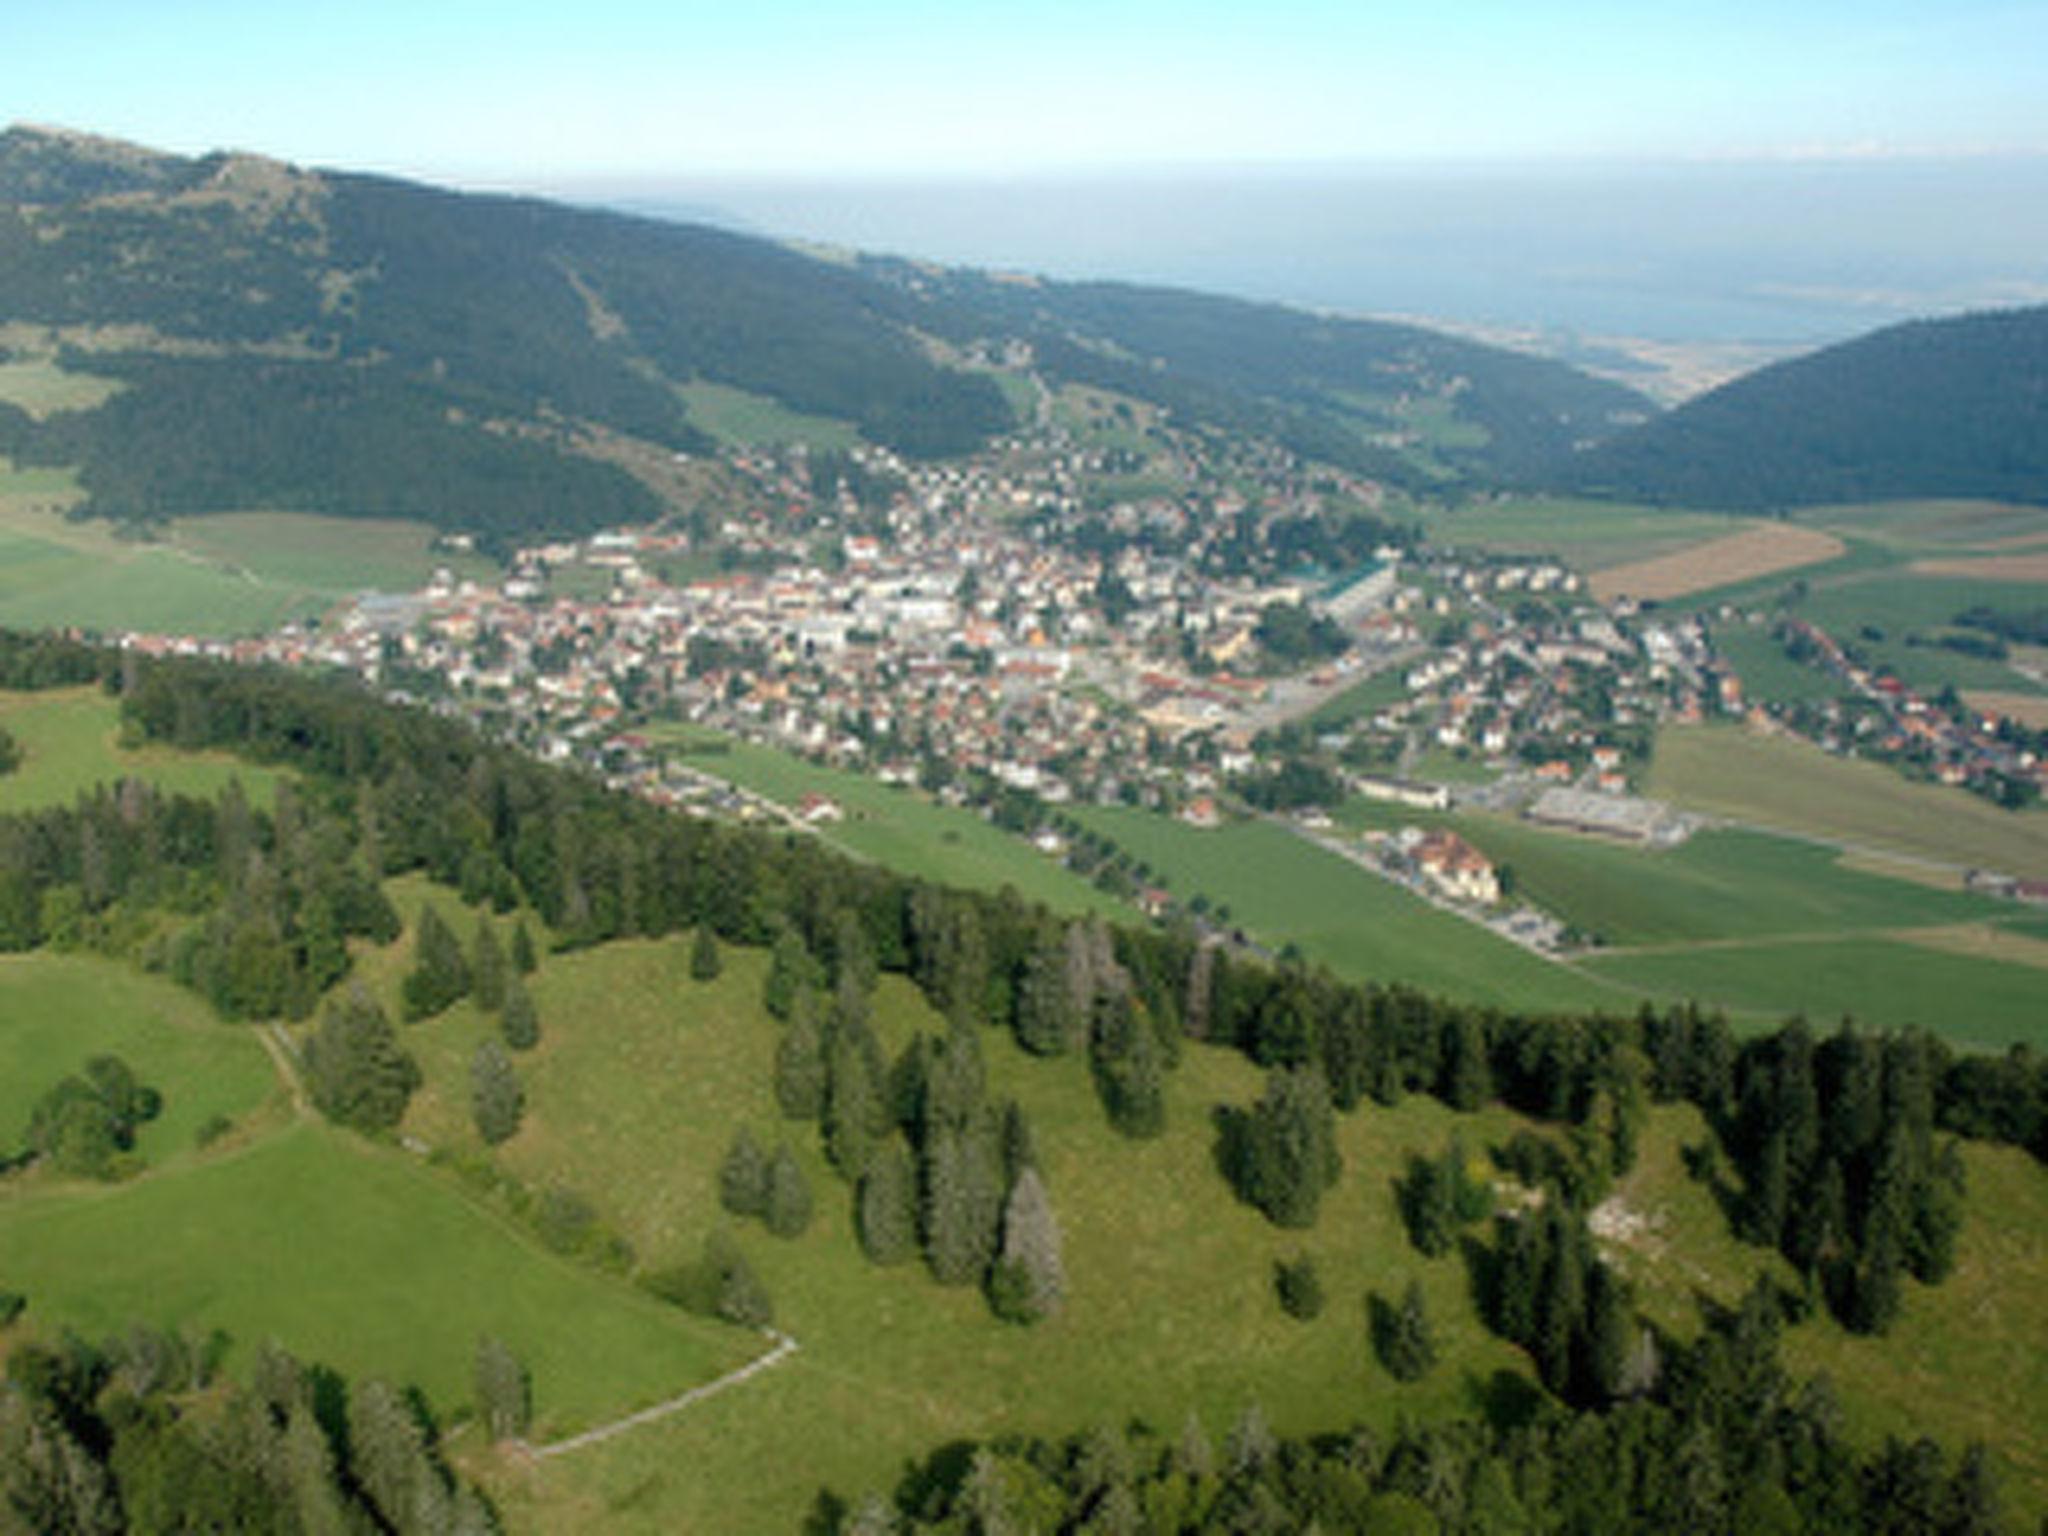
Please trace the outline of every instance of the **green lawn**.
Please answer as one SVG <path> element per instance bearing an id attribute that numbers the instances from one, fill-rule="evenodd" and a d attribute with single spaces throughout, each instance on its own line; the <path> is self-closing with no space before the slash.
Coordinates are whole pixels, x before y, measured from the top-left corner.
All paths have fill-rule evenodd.
<path id="1" fill-rule="evenodd" d="M 548 1254 L 513 1228 L 470 1204 L 406 1155 L 321 1125 L 301 1122 L 255 1145 L 121 1186 L 24 1194 L 0 1201 L 0 1246 L 9 1285 L 26 1293 L 38 1324 L 101 1334 L 137 1321 L 227 1330 L 243 1351 L 264 1338 L 345 1372 L 418 1385 L 441 1413 L 466 1405 L 475 1340 L 485 1332 L 503 1337 L 532 1371 L 539 1435 L 570 1430 L 673 1395 L 759 1352 L 758 1338 L 691 1320 L 617 1281 Z"/>
<path id="2" fill-rule="evenodd" d="M 120 381 L 60 367 L 53 359 L 16 359 L 0 362 L 0 402 L 17 406 L 38 421 L 58 412 L 94 409 L 125 387 Z"/>
<path id="3" fill-rule="evenodd" d="M 842 805 L 847 819 L 820 829 L 826 840 L 862 858 L 938 883 L 989 890 L 1012 885 L 1022 896 L 1063 912 L 1101 912 L 1112 917 L 1131 917 L 1130 909 L 1031 847 L 1023 838 L 1003 831 L 969 810 L 941 805 L 918 790 L 890 786 L 866 775 L 820 766 L 774 749 L 732 740 L 728 749 L 687 756 L 689 764 L 792 808 L 811 792 L 828 796 Z M 685 743 L 704 741 L 703 732 L 671 734 Z M 656 727 L 646 733 L 659 741 L 664 733 Z"/>
<path id="4" fill-rule="evenodd" d="M 197 1129 L 217 1115 L 239 1122 L 271 1097 L 278 1084 L 270 1064 L 249 1027 L 221 1024 L 195 995 L 163 978 L 146 975 L 120 962 L 93 957 L 37 953 L 0 956 L 0 1154 L 17 1150 L 34 1101 L 64 1076 L 78 1072 L 93 1055 L 112 1052 L 128 1062 L 142 1082 L 162 1093 L 163 1112 L 139 1131 L 135 1151 L 152 1167 L 192 1150 Z"/>
<path id="5" fill-rule="evenodd" d="M 211 797 L 239 778 L 253 803 L 268 804 L 282 775 L 279 770 L 251 764 L 221 752 L 184 752 L 155 744 L 129 749 L 118 745 L 119 715 L 117 702 L 96 690 L 85 688 L 36 693 L 0 693 L 0 722 L 22 746 L 25 759 L 18 771 L 0 778 L 0 813 L 70 802 L 83 790 L 131 776 L 142 777 L 164 791 Z"/>
<path id="6" fill-rule="evenodd" d="M 1255 819 L 1204 832 L 1147 812 L 1090 807 L 1079 818 L 1164 874 L 1173 893 L 1184 902 L 1199 894 L 1230 908 L 1231 920 L 1276 949 L 1289 942 L 1346 977 L 1404 982 L 1446 995 L 1526 1009 L 1632 1008 L 1635 996 L 1539 958 L 1461 918 L 1450 915 L 1274 823 Z"/>
<path id="7" fill-rule="evenodd" d="M 1318 728 L 1336 728 L 1406 700 L 1407 692 L 1401 668 L 1389 668 L 1364 678 L 1327 701 L 1310 715 L 1309 724 Z"/>
<path id="8" fill-rule="evenodd" d="M 1867 1024 L 1890 1026 L 1920 1025 L 1961 1043 L 1998 1049 L 2019 1041 L 2048 1048 L 2048 969 L 2014 962 L 1954 954 L 1878 937 L 1756 943 L 1590 957 L 1585 968 L 1631 989 L 1776 1019 L 1798 1012 L 1829 1026 L 1845 1014 Z"/>
<path id="9" fill-rule="evenodd" d="M 1763 736 L 1732 726 L 1666 728 L 1659 734 L 1647 792 L 1680 805 L 1791 832 L 1954 865 L 1974 866 L 2048 879 L 2048 810 L 2007 813 L 1962 790 L 1912 783 L 1882 764 L 1836 758 L 1803 741 L 1783 736 Z"/>

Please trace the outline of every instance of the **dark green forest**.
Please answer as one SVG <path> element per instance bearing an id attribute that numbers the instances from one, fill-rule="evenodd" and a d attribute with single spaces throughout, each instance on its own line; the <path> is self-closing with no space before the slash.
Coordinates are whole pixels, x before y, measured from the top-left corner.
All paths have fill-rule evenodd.
<path id="1" fill-rule="evenodd" d="M 1920 497 L 1977 497 L 2027 503 L 2048 503 L 2048 308 L 2030 308 L 1903 324 L 1760 370 L 1555 465 L 1539 478 L 1556 488 L 1654 503 L 1763 512 L 1819 504 Z"/>

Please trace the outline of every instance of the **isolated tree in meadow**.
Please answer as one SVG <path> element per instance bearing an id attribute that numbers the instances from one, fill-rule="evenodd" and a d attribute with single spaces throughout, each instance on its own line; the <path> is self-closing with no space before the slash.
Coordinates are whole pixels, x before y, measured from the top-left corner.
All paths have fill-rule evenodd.
<path id="1" fill-rule="evenodd" d="M 402 991 L 405 1015 L 408 1020 L 425 1019 L 441 1012 L 470 990 L 470 971 L 459 942 L 431 903 L 423 908 L 415 932 L 414 967 L 404 980 Z"/>
<path id="2" fill-rule="evenodd" d="M 813 1212 L 813 1201 L 810 1188 L 801 1168 L 787 1143 L 781 1143 L 768 1164 L 762 1214 L 768 1230 L 776 1236 L 790 1238 L 800 1235 L 809 1225 Z"/>
<path id="3" fill-rule="evenodd" d="M 480 913 L 470 959 L 473 997 L 480 1008 L 496 1011 L 504 1006 L 509 964 L 488 916 Z"/>
<path id="4" fill-rule="evenodd" d="M 1269 1073 L 1263 1097 L 1235 1123 L 1232 1169 L 1240 1194 L 1280 1227 L 1305 1228 L 1314 1224 L 1322 1195 L 1335 1181 L 1341 1166 L 1335 1143 L 1334 1115 L 1321 1070 L 1313 1066 L 1299 1069 L 1277 1068 Z"/>
<path id="5" fill-rule="evenodd" d="M 1374 1346 L 1382 1364 L 1397 1381 L 1407 1382 L 1418 1380 L 1433 1368 L 1436 1358 L 1435 1343 L 1419 1281 L 1411 1280 L 1398 1304 L 1389 1306 L 1378 1298 L 1373 1298 Z"/>
<path id="6" fill-rule="evenodd" d="M 505 1043 L 515 1051 L 530 1050 L 538 1044 L 540 1036 L 540 1023 L 536 1006 L 525 986 L 516 974 L 506 978 L 503 1009 L 500 1022 Z"/>
<path id="7" fill-rule="evenodd" d="M 510 1138 L 518 1130 L 523 1114 L 524 1103 L 523 1090 L 505 1048 L 496 1039 L 486 1038 L 477 1047 L 470 1061 L 471 1106 L 473 1119 L 479 1134 L 487 1144 L 496 1145 Z"/>
<path id="8" fill-rule="evenodd" d="M 722 960 L 718 943 L 709 926 L 701 923 L 695 931 L 689 957 L 689 973 L 693 980 L 706 982 L 716 978 L 722 970 Z"/>
<path id="9" fill-rule="evenodd" d="M 530 975 L 538 968 L 538 955 L 524 917 L 515 922 L 510 948 L 510 957 L 513 968 L 522 976 Z"/>
<path id="10" fill-rule="evenodd" d="M 1002 1249 L 991 1279 L 991 1297 L 999 1314 L 1013 1321 L 1031 1323 L 1056 1315 L 1065 1297 L 1061 1236 L 1045 1187 L 1035 1170 L 1026 1168 L 1018 1177 L 1004 1209 Z"/>
<path id="11" fill-rule="evenodd" d="M 902 1262 L 916 1252 L 918 1233 L 918 1196 L 916 1172 L 908 1149 L 900 1138 L 892 1136 L 873 1152 L 858 1185 L 856 1215 L 859 1239 L 869 1261 L 884 1266 Z"/>
<path id="12" fill-rule="evenodd" d="M 303 1057 L 306 1086 L 314 1103 L 328 1118 L 366 1132 L 394 1128 L 403 1115 L 409 1098 L 422 1079 L 413 1058 L 403 1050 L 383 1010 L 359 987 L 351 987 L 345 996 L 331 1002 L 306 1045 Z"/>
<path id="13" fill-rule="evenodd" d="M 727 1211 L 737 1216 L 750 1217 L 763 1215 L 767 1207 L 770 1175 L 769 1160 L 749 1128 L 743 1125 L 736 1133 L 720 1166 L 718 1180 L 720 1202 Z"/>
<path id="14" fill-rule="evenodd" d="M 1276 1294 L 1282 1308 L 1289 1316 L 1306 1321 L 1318 1316 L 1324 1309 L 1326 1298 L 1315 1261 L 1311 1255 L 1304 1254 L 1291 1261 L 1276 1261 L 1274 1277 Z"/>
<path id="15" fill-rule="evenodd" d="M 825 1107 L 827 1070 L 823 1033 L 819 1025 L 816 993 L 807 990 L 797 996 L 777 1045 L 774 1064 L 774 1087 L 779 1109 L 789 1119 L 816 1120 Z"/>
<path id="16" fill-rule="evenodd" d="M 730 1236 L 722 1232 L 714 1232 L 707 1241 L 703 1265 L 711 1284 L 711 1299 L 716 1315 L 742 1326 L 765 1327 L 773 1322 L 773 1307 L 767 1290 Z"/>
<path id="17" fill-rule="evenodd" d="M 521 1437 L 529 1427 L 531 1410 L 529 1376 L 518 1358 L 501 1339 L 487 1335 L 480 1338 L 474 1359 L 472 1380 L 475 1407 L 478 1418 L 494 1442 Z"/>

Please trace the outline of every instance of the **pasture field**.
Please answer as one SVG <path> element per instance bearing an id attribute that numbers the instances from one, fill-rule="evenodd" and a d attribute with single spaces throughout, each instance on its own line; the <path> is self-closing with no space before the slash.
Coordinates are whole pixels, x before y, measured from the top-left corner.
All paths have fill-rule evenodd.
<path id="1" fill-rule="evenodd" d="M 1647 793 L 1683 806 L 1775 829 L 1955 867 L 1977 867 L 2048 879 L 2048 811 L 2006 812 L 1962 790 L 1913 783 L 1881 764 L 1834 757 L 1805 742 L 1785 736 L 1765 736 L 1733 726 L 1668 727 L 1659 734 Z"/>
<path id="2" fill-rule="evenodd" d="M 1817 702 L 1839 697 L 1843 686 L 1820 667 L 1793 661 L 1765 624 L 1716 623 L 1712 628 L 1712 648 L 1733 667 L 1742 684 L 1745 699 L 1750 702 L 1781 703 Z"/>
<path id="3" fill-rule="evenodd" d="M 89 687 L 32 693 L 0 692 L 0 722 L 23 748 L 23 762 L 15 772 L 0 778 L 0 813 L 68 803 L 84 790 L 131 776 L 143 778 L 164 791 L 211 797 L 238 778 L 253 804 L 269 804 L 284 773 L 218 751 L 188 752 L 153 744 L 130 748 L 119 744 L 119 707 L 113 698 Z"/>
<path id="4" fill-rule="evenodd" d="M 120 381 L 63 368 L 50 358 L 16 358 L 0 362 L 0 402 L 14 405 L 39 422 L 61 412 L 91 410 L 104 403 L 125 387 Z"/>
<path id="5" fill-rule="evenodd" d="M 749 447 L 799 443 L 818 449 L 848 449 L 861 443 L 858 432 L 849 422 L 797 412 L 771 397 L 704 380 L 676 387 L 691 424 L 732 446 Z"/>
<path id="6" fill-rule="evenodd" d="M 1199 894 L 1229 909 L 1229 921 L 1276 949 L 1292 941 L 1307 956 L 1350 978 L 1406 982 L 1450 996 L 1523 1009 L 1567 1008 L 1620 1010 L 1633 1007 L 1637 996 L 1542 959 L 1470 922 L 1437 909 L 1397 886 L 1273 822 L 1256 819 L 1202 832 L 1148 812 L 1089 807 L 1078 818 L 1152 866 L 1182 903 Z"/>
<path id="7" fill-rule="evenodd" d="M 1697 512 L 1557 497 L 1507 496 L 1455 507 L 1417 506 L 1419 520 L 1432 542 L 1479 548 L 1507 554 L 1550 555 L 1583 572 L 1672 554 L 1758 525 L 1756 520 L 1730 514 Z"/>
<path id="8" fill-rule="evenodd" d="M 1882 935 L 1698 945 L 1585 957 L 1583 967 L 1624 987 L 1672 999 L 1686 999 L 1775 1022 L 1796 1012 L 1826 1026 L 1845 1016 L 1876 1026 L 1922 1026 L 1959 1044 L 1996 1049 L 2023 1042 L 2040 1049 L 2048 1046 L 2048 970 L 2036 965 L 1951 952 Z"/>
<path id="9" fill-rule="evenodd" d="M 1798 514 L 1800 522 L 1922 553 L 1962 549 L 1985 550 L 2023 547 L 2048 540 L 2048 508 L 1970 500 L 1911 500 L 1870 504 L 1855 504 L 1805 509 Z"/>
<path id="10" fill-rule="evenodd" d="M 1211 1106 L 1256 1098 L 1260 1074 L 1234 1053 L 1192 1049 L 1169 1081 L 1168 1131 L 1155 1142 L 1129 1143 L 1109 1129 L 1081 1060 L 1032 1061 L 996 1031 L 983 1034 L 992 1097 L 1016 1096 L 1028 1116 L 1063 1234 L 1069 1303 L 1059 1318 L 1026 1331 L 994 1320 L 977 1290 L 938 1287 L 919 1262 L 878 1270 L 863 1259 L 850 1226 L 850 1192 L 824 1164 L 815 1126 L 779 1119 L 770 1088 L 776 1025 L 758 1006 L 765 954 L 728 947 L 722 976 L 707 984 L 688 980 L 685 938 L 551 956 L 534 979 L 544 1041 L 517 1063 L 529 1090 L 528 1121 L 498 1156 L 525 1177 L 547 1173 L 591 1194 L 652 1262 L 685 1257 L 724 1216 L 716 1207 L 716 1167 L 741 1124 L 769 1146 L 786 1139 L 808 1177 L 818 1212 L 804 1236 L 782 1241 L 747 1223 L 736 1236 L 802 1348 L 784 1367 L 680 1417 L 531 1471 L 506 1466 L 498 1489 L 512 1514 L 552 1529 L 794 1530 L 822 1484 L 849 1498 L 892 1486 L 905 1461 L 956 1437 L 1064 1430 L 1136 1416 L 1175 1429 L 1192 1407 L 1218 1439 L 1254 1399 L 1283 1430 L 1470 1410 L 1474 1391 L 1498 1372 L 1527 1374 L 1519 1355 L 1480 1330 L 1458 1259 L 1424 1260 L 1407 1247 L 1390 1190 L 1408 1152 L 1440 1149 L 1456 1118 L 1431 1100 L 1355 1115 L 1339 1124 L 1347 1169 L 1313 1232 L 1283 1233 L 1234 1199 L 1212 1165 Z M 1364 1291 L 1395 1295 L 1412 1274 L 1423 1279 L 1444 1359 L 1426 1381 L 1398 1387 L 1372 1362 L 1366 1342 Z M 430 1079 L 407 1129 L 437 1141 L 469 1139 L 462 1074 L 480 1019 L 454 1013 L 411 1030 Z M 1272 1263 L 1305 1250 L 1317 1256 L 1331 1301 L 1320 1319 L 1290 1321 L 1273 1298 Z M 900 978 L 886 977 L 877 997 L 877 1030 L 888 1049 L 944 1024 Z M 1507 1136 L 1518 1121 L 1500 1110 L 1459 1121 L 1474 1144 Z"/>
<path id="11" fill-rule="evenodd" d="M 621 1282 L 547 1253 L 510 1225 L 470 1203 L 406 1155 L 319 1124 L 302 1121 L 247 1147 L 118 1186 L 34 1190 L 0 1202 L 0 1240 L 10 1286 L 26 1293 L 38 1324 L 102 1335 L 140 1319 L 167 1326 L 226 1329 L 244 1360 L 253 1344 L 272 1337 L 303 1358 L 419 1387 L 441 1413 L 467 1405 L 476 1338 L 488 1332 L 504 1338 L 532 1371 L 538 1438 L 571 1430 L 671 1396 L 759 1353 L 757 1337 L 691 1320 Z"/>
<path id="12" fill-rule="evenodd" d="M 820 837 L 859 857 L 922 879 L 991 891 L 1009 884 L 1021 895 L 1062 912 L 1095 912 L 1128 918 L 1129 908 L 1016 837 L 968 810 L 939 804 L 917 789 L 890 786 L 868 776 L 815 764 L 775 749 L 721 737 L 714 739 L 715 750 L 688 753 L 689 745 L 707 740 L 702 731 L 668 731 L 655 726 L 643 732 L 652 739 L 682 742 L 690 766 L 750 790 L 786 807 L 794 807 L 813 792 L 834 799 L 846 813 L 845 819 L 819 828 Z"/>
<path id="13" fill-rule="evenodd" d="M 1831 533 L 1784 523 L 1766 523 L 1680 551 L 1594 571 L 1589 584 L 1593 595 L 1605 602 L 1624 595 L 1643 600 L 1669 601 L 1834 560 L 1848 547 Z"/>
<path id="14" fill-rule="evenodd" d="M 1854 645 L 1919 691 L 1933 692 L 1950 682 L 1960 689 L 1989 689 L 2039 695 L 2048 690 L 2006 663 L 1964 655 L 1932 645 L 1908 643 L 1911 637 L 1935 635 L 1950 629 L 1956 616 L 1977 605 L 2025 612 L 2048 606 L 2048 586 L 2009 580 L 1976 580 L 1952 575 L 1916 574 L 1896 568 L 1841 582 L 1819 584 L 1791 611 L 1828 630 L 1837 640 Z"/>
<path id="15" fill-rule="evenodd" d="M 174 547 L 261 584 L 330 599 L 368 589 L 401 592 L 423 588 L 438 568 L 446 567 L 459 578 L 488 579 L 497 572 L 494 563 L 481 556 L 431 548 L 436 532 L 427 524 L 402 520 L 251 511 L 182 518 L 168 525 L 168 539 Z"/>
<path id="16" fill-rule="evenodd" d="M 135 1152 L 151 1168 L 191 1153 L 198 1129 L 217 1115 L 239 1123 L 279 1095 L 275 1074 L 250 1028 L 221 1023 L 197 996 L 171 982 L 107 959 L 41 951 L 0 957 L 0 1156 L 17 1150 L 34 1102 L 62 1077 L 79 1072 L 93 1055 L 108 1053 L 119 1055 L 164 1100 L 160 1115 L 137 1131 Z"/>

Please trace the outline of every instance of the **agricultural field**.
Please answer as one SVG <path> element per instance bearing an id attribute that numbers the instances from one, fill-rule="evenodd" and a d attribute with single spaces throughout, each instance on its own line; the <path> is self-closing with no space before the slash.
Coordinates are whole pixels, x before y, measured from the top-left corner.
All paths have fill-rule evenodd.
<path id="1" fill-rule="evenodd" d="M 816 449 L 846 449 L 860 444 L 858 432 L 849 422 L 797 412 L 773 398 L 704 379 L 676 387 L 691 424 L 726 444 L 738 447 L 760 447 L 799 443 Z"/>
<path id="2" fill-rule="evenodd" d="M 809 794 L 827 795 L 845 810 L 845 819 L 820 828 L 819 836 L 852 854 L 920 878 L 977 889 L 995 890 L 1009 884 L 1022 896 L 1063 912 L 1098 911 L 1111 916 L 1130 916 L 1126 906 L 1031 847 L 1024 839 L 999 829 L 970 810 L 941 805 L 917 789 L 892 787 L 869 776 L 820 766 L 770 748 L 690 730 L 667 732 L 657 725 L 643 732 L 652 740 L 679 743 L 688 764 L 793 809 Z"/>
<path id="3" fill-rule="evenodd" d="M 1554 497 L 1504 496 L 1451 508 L 1424 505 L 1414 508 L 1431 542 L 1519 555 L 1549 555 L 1582 572 L 1670 555 L 1758 526 L 1757 520 L 1727 514 L 1697 512 Z"/>
<path id="4" fill-rule="evenodd" d="M 261 633 L 289 620 L 313 618 L 366 586 L 410 591 L 423 585 L 436 567 L 448 564 L 463 576 L 487 575 L 493 568 L 486 560 L 435 553 L 428 548 L 431 531 L 422 524 L 281 513 L 241 512 L 178 519 L 146 540 L 121 536 L 110 523 L 69 520 L 62 511 L 79 498 L 67 472 L 8 470 L 0 463 L 0 625 L 27 629 L 72 626 L 109 632 L 125 630 L 219 636 Z"/>
<path id="5" fill-rule="evenodd" d="M 1647 793 L 1686 807 L 1780 831 L 1954 868 L 1979 867 L 2031 878 L 2048 878 L 2048 811 L 2005 812 L 1962 790 L 1910 782 L 1883 764 L 1836 758 L 1805 742 L 1786 736 L 1766 736 L 1732 726 L 1669 727 L 1659 735 Z"/>
<path id="6" fill-rule="evenodd" d="M 1625 596 L 1643 600 L 1669 601 L 1833 560 L 1845 552 L 1846 545 L 1832 534 L 1787 523 L 1766 523 L 1678 552 L 1595 570 L 1589 584 L 1594 596 L 1605 602 Z"/>
<path id="7" fill-rule="evenodd" d="M 1638 996 L 1540 958 L 1466 920 L 1438 910 L 1399 887 L 1273 822 L 1254 819 L 1203 832 L 1147 812 L 1091 807 L 1078 813 L 1080 820 L 1152 866 L 1180 902 L 1205 895 L 1212 908 L 1228 907 L 1229 921 L 1276 950 L 1290 943 L 1345 977 L 1412 983 L 1432 992 L 1518 1008 L 1632 1009 Z"/>
<path id="8" fill-rule="evenodd" d="M 1839 696 L 1842 686 L 1821 667 L 1792 660 L 1766 624 L 1737 621 L 1711 625 L 1711 638 L 1714 651 L 1732 667 L 1741 682 L 1746 702 L 1784 704 L 1825 701 Z"/>
<path id="9" fill-rule="evenodd" d="M 0 777 L 0 813 L 71 802 L 80 792 L 127 777 L 141 777 L 165 791 L 212 797 L 233 780 L 240 780 L 253 803 L 269 804 L 282 773 L 220 752 L 187 752 L 152 744 L 130 747 L 121 745 L 119 707 L 114 699 L 90 687 L 31 693 L 0 692 L 0 722 L 22 747 L 24 760 L 16 772 Z"/>

